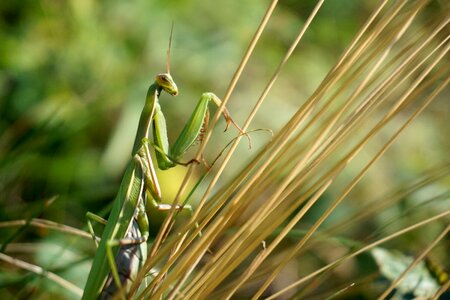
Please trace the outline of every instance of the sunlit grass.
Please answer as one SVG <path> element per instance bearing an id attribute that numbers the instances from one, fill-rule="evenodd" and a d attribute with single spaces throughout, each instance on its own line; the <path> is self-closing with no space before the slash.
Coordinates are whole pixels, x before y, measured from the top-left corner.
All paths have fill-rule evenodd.
<path id="1" fill-rule="evenodd" d="M 194 216 L 181 227 L 172 228 L 176 212 L 172 210 L 149 249 L 149 256 L 133 288 L 134 296 L 173 299 L 228 299 L 233 297 L 249 299 L 287 297 L 322 299 L 329 297 L 386 297 L 395 282 L 380 284 L 376 282 L 381 276 L 369 253 L 375 246 L 398 250 L 416 256 L 415 265 L 426 256 L 435 256 L 441 263 L 450 260 L 441 240 L 448 231 L 450 166 L 447 161 L 422 165 L 414 179 L 399 180 L 405 186 L 383 187 L 383 168 L 387 163 L 399 168 L 400 163 L 384 159 L 404 135 L 410 132 L 425 110 L 448 95 L 449 68 L 448 57 L 448 14 L 444 9 L 433 12 L 435 1 L 382 1 L 361 27 L 335 64 L 310 96 L 304 99 L 290 90 L 289 98 L 297 99 L 297 109 L 282 127 L 274 131 L 274 137 L 256 132 L 267 140 L 260 150 L 234 173 L 224 178 L 224 171 L 235 166 L 231 162 L 238 144 L 247 142 L 241 136 L 231 143 L 212 169 L 200 191 L 194 194 L 196 202 Z M 252 122 L 286 67 L 292 68 L 290 56 L 304 46 L 302 37 L 315 27 L 314 17 L 323 1 L 317 1 L 317 10 L 310 9 L 310 18 L 301 25 L 271 76 L 262 88 L 258 97 L 245 100 L 254 103 L 242 125 L 245 131 L 254 128 Z M 272 1 L 241 62 L 222 97 L 228 107 L 233 105 L 235 88 L 241 81 L 248 82 L 243 74 L 249 60 L 258 53 L 258 42 L 263 41 L 278 1 Z M 196 174 L 203 172 L 201 166 L 190 165 L 174 199 L 174 203 L 183 203 Z M 204 140 L 197 151 L 197 158 L 210 149 L 209 139 L 220 116 L 220 107 L 216 113 Z M 40 226 L 58 230 L 62 227 L 32 218 L 8 225 Z M 382 178 L 366 183 L 370 187 L 358 190 L 365 179 Z M 58 277 L 40 272 L 41 276 L 53 281 Z M 408 158 L 410 149 L 404 146 L 401 150 Z M 84 235 L 67 227 L 67 232 Z M 276 118 L 276 111 L 272 113 L 264 117 Z M 425 22 L 432 10 L 433 18 Z M 23 268 L 17 260 L 16 267 Z"/>
<path id="2" fill-rule="evenodd" d="M 148 258 L 150 267 L 170 253 L 170 258 L 159 275 L 145 290 L 155 297 L 165 295 L 169 297 L 206 298 L 227 281 L 226 287 L 218 298 L 229 298 L 246 284 L 254 285 L 254 274 L 272 259 L 277 261 L 261 284 L 260 280 L 266 276 L 258 274 L 260 285 L 253 297 L 260 297 L 288 263 L 292 263 L 320 227 L 369 170 L 428 105 L 439 96 L 448 84 L 448 66 L 442 60 L 448 52 L 447 38 L 438 37 L 448 23 L 448 19 L 444 14 L 435 21 L 429 32 L 415 32 L 413 23 L 428 1 L 417 1 L 412 4 L 400 2 L 387 8 L 381 6 L 356 37 L 347 50 L 316 91 L 299 109 L 292 119 L 277 133 L 273 139 L 241 173 L 218 193 L 208 199 L 207 208 L 199 213 L 200 228 L 196 229 L 189 225 L 192 232 L 186 242 L 174 237 L 164 244 L 154 258 Z M 318 201 L 325 201 L 322 197 L 328 189 L 339 190 L 334 199 L 329 199 L 320 216 L 307 230 L 304 236 L 286 250 L 282 258 L 276 254 L 280 244 Z M 366 146 L 373 149 L 345 179 L 345 184 L 339 178 Z M 446 211 L 411 224 L 411 229 L 448 217 L 450 211 Z M 357 254 L 367 251 L 380 243 L 366 241 L 368 246 L 361 246 L 359 251 L 353 250 Z M 384 242 L 407 231 L 399 230 L 378 241 Z M 284 229 L 273 239 L 267 240 L 280 226 Z M 353 226 L 360 226 L 364 223 L 346 221 Z M 194 240 L 201 229 L 203 237 Z M 211 258 L 207 252 L 209 248 L 214 249 Z M 338 179 L 339 187 L 332 184 Z M 400 119 L 396 124 L 392 125 L 394 119 Z M 185 246 L 192 242 L 191 248 Z M 265 90 L 260 99 L 265 97 Z"/>

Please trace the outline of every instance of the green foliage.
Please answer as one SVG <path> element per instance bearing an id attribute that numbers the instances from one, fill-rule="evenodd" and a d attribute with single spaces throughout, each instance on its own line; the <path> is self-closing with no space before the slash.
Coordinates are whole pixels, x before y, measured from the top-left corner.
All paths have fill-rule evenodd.
<path id="1" fill-rule="evenodd" d="M 239 1 L 94 1 L 84 0 L 56 1 L 52 0 L 0 2 L 0 221 L 40 217 L 81 228 L 85 227 L 85 211 L 106 211 L 117 191 L 132 145 L 146 91 L 155 74 L 165 70 L 166 53 L 171 23 L 175 24 L 172 53 L 172 73 L 181 91 L 179 98 L 163 98 L 162 105 L 170 124 L 169 139 L 175 139 L 203 91 L 210 91 L 222 95 L 264 11 L 266 3 L 259 0 Z M 277 131 L 314 90 L 373 9 L 373 1 L 336 1 L 328 1 L 305 36 L 305 41 L 290 60 L 252 127 L 270 128 Z M 387 191 L 406 186 L 422 172 L 448 160 L 449 144 L 447 123 L 450 107 L 446 98 L 441 96 L 423 114 L 348 197 L 363 205 L 371 199 L 382 199 Z M 233 117 L 240 124 L 298 30 L 316 1 L 281 1 L 279 6 L 228 106 Z M 360 226 L 351 228 L 348 235 L 359 237 L 395 231 L 406 223 L 448 208 L 448 178 L 405 198 Z M 0 295 L 7 297 L 23 287 L 25 296 L 42 283 L 42 278 L 34 275 L 16 276 L 11 266 L 1 264 L 0 287 L 11 287 Z M 52 231 L 29 229 L 17 236 L 16 229 L 2 229 L 0 245 L 13 236 L 15 242 L 54 241 Z M 24 260 L 58 271 L 54 263 L 41 260 L 49 247 L 43 243 L 35 246 L 31 253 L 22 254 Z M 182 167 L 160 180 L 169 202 L 183 177 Z M 439 230 L 439 226 L 431 226 L 426 230 L 396 242 L 412 249 Z M 250 159 L 245 145 L 227 172 L 224 181 L 240 170 L 242 165 Z M 206 158 L 210 161 L 232 136 L 224 135 L 207 149 Z M 353 202 L 339 209 L 331 216 L 341 220 L 353 215 L 358 206 Z M 74 243 L 68 244 L 84 257 L 90 257 L 94 249 L 90 243 Z M 87 270 L 86 262 L 80 259 L 81 269 L 72 278 L 81 287 Z M 425 10 L 429 20 L 441 12 L 438 0 Z M 444 195 L 436 206 L 427 206 L 424 200 Z M 254 153 L 268 138 L 255 136 Z M 317 219 L 322 208 L 307 214 L 308 221 Z M 47 207 L 45 201 L 55 196 L 57 201 Z M 402 212 L 417 208 L 412 217 Z M 422 19 L 420 26 L 428 27 L 428 20 Z M 326 198 L 337 192 L 327 191 Z M 364 154 L 373 154 L 369 147 Z"/>
<path id="2" fill-rule="evenodd" d="M 427 268 L 424 262 L 421 262 L 411 270 L 399 284 L 392 299 L 403 299 L 408 294 L 415 297 L 421 297 L 430 298 L 437 292 L 440 286 L 436 279 L 435 279 Z M 396 251 L 391 251 L 381 248 L 374 248 L 371 252 L 379 267 L 382 275 L 390 281 L 396 280 L 406 269 L 413 261 L 413 258 Z"/>

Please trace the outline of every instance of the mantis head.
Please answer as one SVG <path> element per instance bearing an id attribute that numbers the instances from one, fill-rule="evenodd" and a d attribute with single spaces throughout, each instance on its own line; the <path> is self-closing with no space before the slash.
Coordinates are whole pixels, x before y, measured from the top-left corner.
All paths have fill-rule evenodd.
<path id="1" fill-rule="evenodd" d="M 163 90 L 169 94 L 174 96 L 178 95 L 178 90 L 177 86 L 169 73 L 161 73 L 163 74 L 158 74 L 156 77 L 156 82 Z"/>

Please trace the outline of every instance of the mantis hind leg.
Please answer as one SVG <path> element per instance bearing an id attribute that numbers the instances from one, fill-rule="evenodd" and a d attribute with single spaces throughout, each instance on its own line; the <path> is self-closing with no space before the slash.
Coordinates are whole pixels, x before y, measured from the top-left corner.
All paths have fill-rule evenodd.
<path id="1" fill-rule="evenodd" d="M 152 199 L 147 196 L 146 210 L 149 217 L 149 232 L 150 236 L 154 237 L 157 235 L 162 223 L 171 209 L 173 205 L 169 204 L 159 203 Z M 187 204 L 183 205 L 177 205 L 176 208 L 178 212 L 176 218 L 183 217 L 187 218 L 193 216 L 193 210 L 191 205 Z M 198 228 L 199 224 L 195 221 L 195 227 Z M 203 234 L 199 231 L 198 235 L 200 238 Z"/>
<path id="2" fill-rule="evenodd" d="M 161 225 L 171 209 L 173 205 L 164 203 L 160 203 L 158 202 L 147 194 L 146 211 L 149 218 L 149 235 L 153 237 L 157 235 Z M 191 205 L 186 205 L 182 206 L 178 205 L 176 206 L 177 214 L 177 220 L 179 216 L 184 217 L 191 217 L 193 214 L 193 210 Z"/>
<path id="3" fill-rule="evenodd" d="M 86 213 L 87 223 L 88 229 L 90 233 L 95 244 L 96 248 L 98 248 L 98 242 L 99 238 L 96 236 L 92 225 L 92 221 L 97 221 L 95 222 L 99 223 L 103 225 L 106 225 L 107 221 L 101 217 L 93 213 L 89 212 Z"/>

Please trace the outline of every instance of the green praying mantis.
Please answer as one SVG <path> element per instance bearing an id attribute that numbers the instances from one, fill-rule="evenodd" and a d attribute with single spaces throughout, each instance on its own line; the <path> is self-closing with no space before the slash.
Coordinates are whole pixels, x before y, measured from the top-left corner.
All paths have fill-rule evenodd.
<path id="1" fill-rule="evenodd" d="M 169 147 L 166 124 L 159 102 L 159 97 L 163 91 L 168 94 L 174 96 L 178 95 L 178 88 L 170 74 L 170 41 L 167 63 L 167 73 L 158 74 L 148 90 L 144 107 L 141 114 L 132 152 L 132 156 L 124 175 L 113 205 L 110 215 L 107 221 L 98 216 L 88 212 L 88 227 L 98 248 L 87 281 L 82 299 L 109 299 L 118 291 L 126 291 L 131 284 L 133 279 L 145 260 L 147 253 L 146 242 L 150 235 L 155 233 L 149 230 L 149 218 L 156 214 L 160 214 L 171 209 L 170 205 L 161 203 L 161 191 L 150 154 L 150 146 L 155 149 L 158 167 L 163 170 L 173 167 L 178 164 L 189 164 L 195 160 L 185 163 L 179 161 L 185 152 L 197 141 L 201 141 L 209 118 L 208 105 L 211 101 L 219 106 L 222 102 L 214 93 L 204 93 L 201 97 L 191 116 L 173 145 Z M 106 225 L 98 245 L 90 219 Z M 240 134 L 248 135 L 233 121 L 225 107 L 222 112 L 227 124 L 225 130 L 232 124 L 239 130 Z M 176 208 L 192 212 L 190 205 Z"/>

